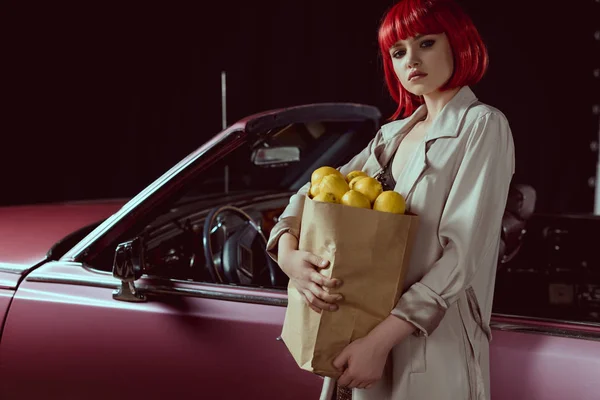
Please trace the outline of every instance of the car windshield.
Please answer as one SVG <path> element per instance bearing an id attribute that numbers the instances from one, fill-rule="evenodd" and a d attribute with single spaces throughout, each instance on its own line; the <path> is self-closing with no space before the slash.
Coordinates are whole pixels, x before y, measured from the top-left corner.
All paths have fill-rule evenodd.
<path id="1" fill-rule="evenodd" d="M 369 136 L 361 133 L 363 140 L 354 141 L 353 145 L 348 146 L 346 142 L 351 141 L 357 134 L 356 123 L 340 122 L 327 122 L 310 124 L 291 124 L 274 132 L 267 141 L 259 139 L 251 143 L 247 143 L 226 156 L 187 185 L 185 193 L 179 201 L 187 201 L 193 198 L 228 192 L 232 193 L 251 190 L 255 191 L 272 190 L 295 190 L 299 180 L 308 182 L 310 178 L 310 169 L 314 164 L 328 160 L 334 163 L 346 159 L 341 157 L 350 150 L 356 152 L 358 147 L 364 146 Z M 252 152 L 258 148 L 272 148 L 281 146 L 287 146 L 298 147 L 301 160 L 274 166 L 263 166 L 255 165 L 252 160 Z"/>
<path id="2" fill-rule="evenodd" d="M 364 120 L 351 122 L 346 121 L 294 124 L 278 129 L 274 132 L 252 135 L 252 139 L 230 153 L 208 168 L 201 171 L 195 177 L 186 179 L 185 184 L 175 190 L 163 204 L 154 208 L 144 219 L 140 219 L 118 238 L 114 239 L 115 243 L 106 247 L 106 251 L 94 254 L 87 259 L 88 264 L 110 266 L 114 257 L 114 248 L 119 243 L 140 235 L 145 237 L 148 248 L 158 245 L 181 231 L 188 232 L 187 222 L 203 219 L 207 211 L 219 204 L 231 204 L 249 196 L 280 196 L 298 190 L 301 186 L 310 181 L 311 172 L 319 166 L 327 165 L 336 166 L 342 165 L 363 149 L 375 135 L 373 121 Z M 299 161 L 273 166 L 260 166 L 253 163 L 252 153 L 257 149 L 278 147 L 289 146 L 297 147 L 299 151 Z"/>

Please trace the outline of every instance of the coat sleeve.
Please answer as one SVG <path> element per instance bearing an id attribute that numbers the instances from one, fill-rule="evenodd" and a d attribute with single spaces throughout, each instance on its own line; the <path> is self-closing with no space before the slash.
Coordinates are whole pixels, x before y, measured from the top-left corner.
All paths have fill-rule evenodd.
<path id="1" fill-rule="evenodd" d="M 274 226 L 271 231 L 268 239 L 266 248 L 269 255 L 273 260 L 277 262 L 277 245 L 280 238 L 284 233 L 290 233 L 299 239 L 300 234 L 300 228 L 305 197 L 310 188 L 310 182 L 307 182 L 296 194 L 292 195 L 288 205 L 279 218 L 278 222 Z M 355 170 L 362 170 L 365 165 L 368 158 L 372 153 L 377 144 L 382 140 L 381 129 L 363 150 L 352 158 L 348 163 L 338 168 L 342 174 L 346 175 L 348 173 Z"/>
<path id="2" fill-rule="evenodd" d="M 495 255 L 499 244 L 502 218 L 505 208 L 511 179 L 514 172 L 514 146 L 511 132 L 507 120 L 502 114 L 492 112 L 482 116 L 473 124 L 462 161 L 459 167 L 442 213 L 439 226 L 438 237 L 443 247 L 442 255 L 419 281 L 413 284 L 401 297 L 392 314 L 410 322 L 418 328 L 417 334 L 429 335 L 436 329 L 448 309 L 471 283 L 476 273 L 481 269 L 495 269 L 497 260 Z"/>

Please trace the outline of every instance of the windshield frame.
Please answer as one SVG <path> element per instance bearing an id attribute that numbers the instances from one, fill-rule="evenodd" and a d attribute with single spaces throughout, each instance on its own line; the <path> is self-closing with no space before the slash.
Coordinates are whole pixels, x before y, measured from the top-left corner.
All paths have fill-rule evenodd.
<path id="1" fill-rule="evenodd" d="M 256 143 L 261 140 L 267 140 L 275 128 L 284 126 L 291 123 L 329 121 L 371 121 L 377 130 L 381 116 L 377 107 L 353 103 L 319 103 L 274 110 L 256 114 L 241 120 L 221 132 L 182 160 L 124 205 L 120 210 L 108 218 L 61 257 L 61 261 L 85 263 L 108 246 L 114 246 L 118 239 L 128 232 L 141 229 L 150 218 L 159 214 L 172 197 L 177 195 L 186 183 L 236 149 L 249 141 Z"/>

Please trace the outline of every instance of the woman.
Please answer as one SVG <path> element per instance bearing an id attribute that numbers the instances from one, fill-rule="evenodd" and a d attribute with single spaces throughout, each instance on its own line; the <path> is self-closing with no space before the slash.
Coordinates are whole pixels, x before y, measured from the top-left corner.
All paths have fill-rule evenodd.
<path id="1" fill-rule="evenodd" d="M 383 19 L 379 32 L 379 42 L 387 86 L 398 107 L 392 118 L 405 117 L 385 124 L 366 148 L 340 169 L 343 174 L 362 169 L 405 197 L 409 211 L 420 216 L 420 225 L 412 255 L 403 294 L 391 314 L 366 336 L 348 345 L 333 363 L 342 373 L 337 385 L 353 389 L 353 399 L 415 399 L 436 400 L 489 399 L 489 327 L 502 217 L 514 168 L 514 149 L 511 131 L 504 115 L 497 109 L 479 102 L 469 87 L 481 79 L 487 67 L 487 51 L 470 18 L 452 0 L 402 0 L 390 9 Z M 343 284 L 324 277 L 315 270 L 327 266 L 327 261 L 297 249 L 303 203 L 309 184 L 295 194 L 271 233 L 267 248 L 315 312 L 334 312 L 342 296 L 328 294 L 326 288 L 341 285 L 339 291 L 343 296 Z"/>

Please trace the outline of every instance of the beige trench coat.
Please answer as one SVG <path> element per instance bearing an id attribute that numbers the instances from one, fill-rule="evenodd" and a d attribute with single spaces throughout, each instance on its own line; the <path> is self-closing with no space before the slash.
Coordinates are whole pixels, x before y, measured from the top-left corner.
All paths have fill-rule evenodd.
<path id="1" fill-rule="evenodd" d="M 500 237 L 501 221 L 514 169 L 514 144 L 507 119 L 499 110 L 479 102 L 469 87 L 462 87 L 435 119 L 423 141 L 406 166 L 402 176 L 397 177 L 395 190 L 406 198 L 408 211 L 420 216 L 420 223 L 403 294 L 392 314 L 413 323 L 419 330 L 392 350 L 384 378 L 368 390 L 353 389 L 354 400 L 438 400 L 489 399 L 489 360 L 490 320 Z M 387 163 L 407 132 L 428 114 L 423 104 L 410 117 L 383 125 L 369 145 L 339 170 L 345 174 L 353 170 L 363 170 L 373 177 Z M 271 233 L 266 247 L 275 259 L 277 240 L 286 231 L 298 236 L 305 194 L 309 187 L 308 183 L 293 197 Z"/>

